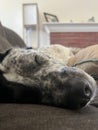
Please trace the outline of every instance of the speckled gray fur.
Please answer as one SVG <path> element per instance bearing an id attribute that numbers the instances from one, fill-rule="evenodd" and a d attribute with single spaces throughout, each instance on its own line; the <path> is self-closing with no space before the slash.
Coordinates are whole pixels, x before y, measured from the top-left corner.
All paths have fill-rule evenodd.
<path id="1" fill-rule="evenodd" d="M 84 106 L 87 104 L 94 98 L 96 89 L 96 84 L 93 78 L 83 71 L 72 67 L 65 66 L 59 63 L 50 57 L 50 56 L 43 53 L 39 51 L 31 49 L 26 49 L 14 48 L 10 50 L 10 51 L 3 59 L 0 65 L 0 69 L 2 73 L 4 78 L 8 81 L 21 84 L 25 86 L 33 87 L 39 89 L 41 93 L 41 96 L 40 103 L 45 104 L 56 106 L 67 107 L 71 108 L 70 107 L 69 99 L 70 101 L 71 99 L 74 104 L 75 100 L 76 100 L 77 105 L 76 108 L 78 108 L 82 107 L 78 102 L 82 100 L 81 98 L 83 98 L 82 94 L 80 91 L 82 87 L 83 86 L 86 84 L 91 90 L 91 96 L 89 100 L 85 103 L 84 102 Z M 77 92 L 76 94 L 75 91 L 73 93 L 73 91 L 75 88 Z M 80 88 L 80 90 L 78 90 L 77 86 L 81 87 Z M 79 92 L 80 92 L 80 93 L 80 97 L 77 93 Z M 75 99 L 74 101 L 73 99 L 75 98 L 72 96 L 76 96 Z M 80 98 L 80 99 L 77 102 L 77 98 Z"/>

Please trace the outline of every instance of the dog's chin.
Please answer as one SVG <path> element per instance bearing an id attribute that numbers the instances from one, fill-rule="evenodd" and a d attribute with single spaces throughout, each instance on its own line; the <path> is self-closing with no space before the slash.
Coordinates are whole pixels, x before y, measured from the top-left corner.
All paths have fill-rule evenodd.
<path id="1" fill-rule="evenodd" d="M 74 100 L 70 101 L 69 102 L 67 105 L 68 110 L 69 109 L 76 110 L 84 108 L 90 105 L 90 103 L 91 105 L 93 101 L 95 96 L 95 92 L 94 92 L 92 97 L 89 99 L 90 98 L 86 98 L 88 99 L 84 98 L 79 101 L 72 101 Z"/>
<path id="2" fill-rule="evenodd" d="M 75 95 L 72 97 L 70 98 L 69 96 L 67 103 L 67 108 L 70 109 L 74 110 L 79 109 L 85 108 L 86 107 L 92 103 L 95 97 L 96 93 L 96 88 L 95 91 L 92 91 L 92 95 L 87 97 L 88 96 L 80 96 L 82 95 L 75 96 Z"/>
<path id="3" fill-rule="evenodd" d="M 84 108 L 88 106 L 90 102 L 88 100 L 84 100 L 82 101 L 80 102 L 82 103 L 75 103 L 77 102 L 70 104 L 69 104 L 65 107 L 72 110 L 76 110 Z"/>

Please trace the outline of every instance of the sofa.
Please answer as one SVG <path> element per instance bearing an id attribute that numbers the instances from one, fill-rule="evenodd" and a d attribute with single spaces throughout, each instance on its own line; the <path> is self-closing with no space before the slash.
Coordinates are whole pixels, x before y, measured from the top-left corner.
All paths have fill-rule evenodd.
<path id="1" fill-rule="evenodd" d="M 97 95 L 94 101 L 94 102 L 86 107 L 79 110 L 73 110 L 65 109 L 54 107 L 42 105 L 32 104 L 26 104 L 4 103 L 0 103 L 0 130 L 98 130 L 98 97 Z M 25 48 L 26 46 L 24 42 L 20 37 L 19 35 L 18 35 L 13 31 L 12 30 L 5 27 L 0 23 L 0 52 L 4 52 L 4 51 L 13 47 L 20 47 Z"/>

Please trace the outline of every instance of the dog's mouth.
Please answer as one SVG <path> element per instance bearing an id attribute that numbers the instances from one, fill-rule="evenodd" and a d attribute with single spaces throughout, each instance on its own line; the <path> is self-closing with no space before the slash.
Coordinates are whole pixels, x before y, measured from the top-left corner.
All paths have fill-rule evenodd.
<path id="1" fill-rule="evenodd" d="M 80 109 L 86 106 L 91 102 L 91 98 L 86 98 L 88 97 L 84 98 L 86 97 L 81 98 L 83 97 L 79 98 L 80 97 L 76 98 L 72 98 L 69 100 L 68 100 L 67 104 L 68 102 L 67 107 L 68 109 L 72 109 L 72 110 L 76 109 Z"/>
<path id="2" fill-rule="evenodd" d="M 80 108 L 82 108 L 86 106 L 90 103 L 90 99 L 82 99 L 80 105 L 79 104 Z"/>

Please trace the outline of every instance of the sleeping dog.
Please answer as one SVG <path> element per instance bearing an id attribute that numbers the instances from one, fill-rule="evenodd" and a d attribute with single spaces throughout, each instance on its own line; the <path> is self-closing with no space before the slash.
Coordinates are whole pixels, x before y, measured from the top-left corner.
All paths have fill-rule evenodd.
<path id="1" fill-rule="evenodd" d="M 96 90 L 96 83 L 94 79 L 89 75 L 83 71 L 77 68 L 65 66 L 53 59 L 48 55 L 44 54 L 44 53 L 37 50 L 29 49 L 27 49 L 13 48 L 0 55 L 0 102 L 29 103 L 35 103 L 48 105 L 60 107 L 65 108 L 75 109 L 79 109 L 85 106 L 91 102 L 94 98 Z"/>

